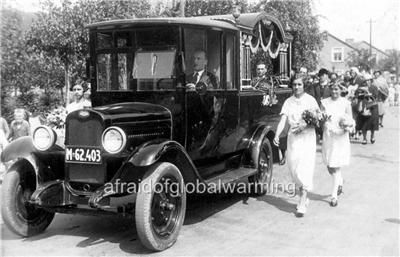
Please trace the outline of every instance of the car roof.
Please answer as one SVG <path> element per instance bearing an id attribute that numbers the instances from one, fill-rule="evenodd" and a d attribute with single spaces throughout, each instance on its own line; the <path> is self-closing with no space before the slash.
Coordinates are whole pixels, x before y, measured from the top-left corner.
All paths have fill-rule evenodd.
<path id="1" fill-rule="evenodd" d="M 95 23 L 85 26 L 90 29 L 100 29 L 120 28 L 145 25 L 163 25 L 167 24 L 182 25 L 193 25 L 206 27 L 210 27 L 247 32 L 247 33 L 251 33 L 258 22 L 265 19 L 270 21 L 275 25 L 276 25 L 280 33 L 281 38 L 284 41 L 288 41 L 292 37 L 285 32 L 282 25 L 278 19 L 264 12 L 259 12 L 257 13 L 244 13 L 239 16 L 237 20 L 231 14 L 225 15 L 202 16 L 190 17 L 173 17 L 151 18 L 141 18 L 125 19 L 105 21 Z"/>

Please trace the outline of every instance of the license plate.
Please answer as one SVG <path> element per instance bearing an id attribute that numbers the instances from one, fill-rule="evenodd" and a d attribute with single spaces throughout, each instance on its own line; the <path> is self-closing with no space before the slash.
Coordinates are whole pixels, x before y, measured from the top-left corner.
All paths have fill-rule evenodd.
<path id="1" fill-rule="evenodd" d="M 70 146 L 69 146 L 66 147 L 65 158 L 65 162 L 72 163 L 78 163 L 97 164 L 101 164 L 102 162 L 101 151 L 99 148 L 93 147 Z"/>

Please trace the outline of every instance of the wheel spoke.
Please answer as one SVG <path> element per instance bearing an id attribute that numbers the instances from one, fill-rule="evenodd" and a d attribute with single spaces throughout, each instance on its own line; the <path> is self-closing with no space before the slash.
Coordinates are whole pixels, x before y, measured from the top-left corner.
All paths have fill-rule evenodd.
<path id="1" fill-rule="evenodd" d="M 175 183 L 179 183 L 175 177 L 167 176 L 169 177 L 163 177 L 159 180 L 161 188 L 154 194 L 151 213 L 151 221 L 155 232 L 162 237 L 166 237 L 172 234 L 175 229 L 178 218 L 181 214 L 180 210 L 180 206 L 182 199 L 182 194 L 177 190 L 173 190 L 177 188 L 171 188 L 171 186 L 175 186 Z"/>

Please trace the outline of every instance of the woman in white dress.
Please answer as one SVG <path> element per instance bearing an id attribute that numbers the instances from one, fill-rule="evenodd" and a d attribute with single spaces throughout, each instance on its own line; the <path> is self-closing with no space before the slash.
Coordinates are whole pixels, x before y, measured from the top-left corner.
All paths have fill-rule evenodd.
<path id="1" fill-rule="evenodd" d="M 308 203 L 307 192 L 313 189 L 313 179 L 315 162 L 316 148 L 316 139 L 315 128 L 306 124 L 302 117 L 302 113 L 306 110 L 314 110 L 319 109 L 317 102 L 313 97 L 304 92 L 304 83 L 301 77 L 293 81 L 293 90 L 294 94 L 284 102 L 281 112 L 281 119 L 278 125 L 274 140 L 274 145 L 279 145 L 279 137 L 288 121 L 289 126 L 287 149 L 287 159 L 286 159 L 290 172 L 294 181 L 299 188 L 300 194 L 300 198 L 297 207 L 297 216 L 302 217 L 306 212 Z"/>
<path id="2" fill-rule="evenodd" d="M 351 103 L 346 99 L 340 96 L 340 88 L 339 84 L 333 84 L 330 86 L 331 96 L 321 101 L 321 109 L 331 118 L 325 123 L 324 127 L 322 147 L 322 153 L 324 162 L 327 166 L 329 172 L 332 176 L 333 182 L 330 205 L 333 207 L 337 206 L 337 197 L 342 193 L 343 180 L 340 168 L 349 164 L 350 158 L 350 148 L 349 131 L 353 129 L 355 124 L 352 115 Z"/>

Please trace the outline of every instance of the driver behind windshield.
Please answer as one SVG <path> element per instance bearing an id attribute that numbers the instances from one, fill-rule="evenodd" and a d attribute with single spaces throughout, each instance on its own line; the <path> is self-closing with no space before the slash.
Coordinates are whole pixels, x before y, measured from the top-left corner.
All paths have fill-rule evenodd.
<path id="1" fill-rule="evenodd" d="M 215 89 L 219 88 L 219 84 L 218 79 L 214 74 L 206 69 L 207 63 L 208 62 L 205 51 L 201 50 L 196 50 L 193 56 L 194 63 L 193 64 L 194 73 L 187 75 L 188 87 L 192 89 L 194 89 L 196 84 L 200 82 L 202 82 L 206 85 L 207 89 Z"/>

